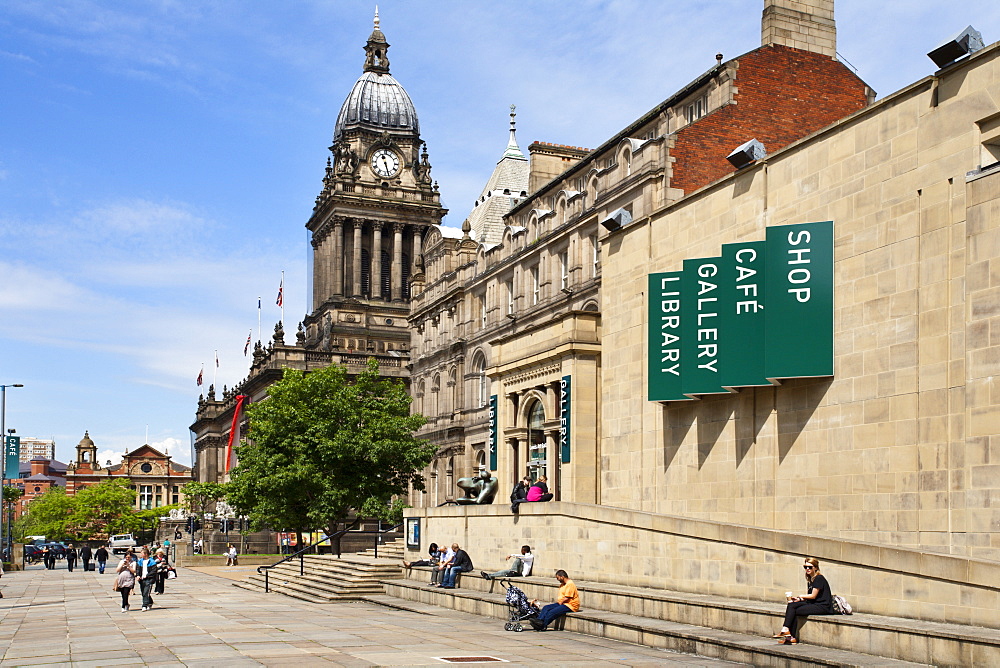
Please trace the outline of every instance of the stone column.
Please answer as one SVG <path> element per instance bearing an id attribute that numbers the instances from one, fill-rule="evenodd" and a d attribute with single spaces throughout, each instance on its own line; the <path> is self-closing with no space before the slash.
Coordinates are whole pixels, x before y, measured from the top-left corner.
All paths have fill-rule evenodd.
<path id="1" fill-rule="evenodd" d="M 519 450 L 519 441 L 516 437 L 507 439 L 510 448 L 511 458 L 511 468 L 512 478 L 510 481 L 511 488 L 524 476 L 520 469 L 521 465 L 521 458 Z"/>
<path id="2" fill-rule="evenodd" d="M 358 297 L 362 296 L 361 274 L 362 264 L 361 260 L 362 242 L 362 233 L 363 221 L 356 218 L 353 222 L 353 247 L 352 270 L 352 278 L 351 295 Z"/>
<path id="3" fill-rule="evenodd" d="M 313 310 L 315 310 L 323 303 L 325 290 L 323 286 L 327 268 L 324 266 L 325 254 L 325 250 L 318 237 L 314 235 L 311 241 L 313 252 Z"/>
<path id="4" fill-rule="evenodd" d="M 371 283 L 371 296 L 374 300 L 383 298 L 381 291 L 381 275 L 382 271 L 381 248 L 381 234 L 383 222 L 372 222 L 373 234 L 372 257 L 370 277 Z"/>
<path id="5" fill-rule="evenodd" d="M 410 259 L 414 268 L 414 274 L 418 259 L 422 253 L 422 237 L 425 230 L 424 228 L 415 228 L 413 234 L 413 257 Z"/>
<path id="6" fill-rule="evenodd" d="M 391 276 L 392 283 L 390 293 L 394 302 L 403 301 L 402 270 L 402 237 L 405 225 L 401 223 L 395 223 L 393 226 L 394 237 Z"/>
<path id="7" fill-rule="evenodd" d="M 333 280 L 332 285 L 332 294 L 340 296 L 344 295 L 343 284 L 344 259 L 343 238 L 343 223 L 342 218 L 334 218 L 332 236 L 333 236 L 332 259 Z"/>

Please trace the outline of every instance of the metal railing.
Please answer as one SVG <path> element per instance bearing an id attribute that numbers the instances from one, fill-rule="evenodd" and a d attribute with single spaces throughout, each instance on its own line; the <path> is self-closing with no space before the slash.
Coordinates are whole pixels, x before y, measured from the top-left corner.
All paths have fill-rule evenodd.
<path id="1" fill-rule="evenodd" d="M 300 568 L 300 576 L 304 576 L 304 558 L 306 553 L 313 548 L 318 548 L 324 544 L 336 540 L 337 552 L 337 557 L 341 558 L 342 554 L 341 547 L 341 540 L 343 536 L 349 533 L 353 536 L 360 535 L 375 535 L 374 550 L 376 559 L 378 555 L 379 536 L 392 532 L 402 527 L 401 523 L 384 530 L 370 530 L 356 531 L 352 529 L 361 520 L 360 516 L 348 527 L 332 535 L 315 542 L 288 556 L 272 564 L 257 566 L 256 572 L 265 576 L 265 593 L 269 593 L 269 570 L 298 557 Z"/>

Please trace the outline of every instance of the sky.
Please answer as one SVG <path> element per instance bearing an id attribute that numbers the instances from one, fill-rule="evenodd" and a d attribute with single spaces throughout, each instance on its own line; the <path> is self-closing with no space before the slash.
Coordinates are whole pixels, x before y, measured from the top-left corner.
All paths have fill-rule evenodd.
<path id="1" fill-rule="evenodd" d="M 345 0 L 120 0 L 3 0 L 0 14 L 0 384 L 24 384 L 6 391 L 6 423 L 21 436 L 56 439 L 58 460 L 71 461 L 86 430 L 105 461 L 147 442 L 190 465 L 190 431 L 198 398 L 212 382 L 231 387 L 246 377 L 250 359 L 242 353 L 248 334 L 258 339 L 258 297 L 263 340 L 282 316 L 274 300 L 284 271 L 285 328 L 289 341 L 306 310 L 308 236 L 305 227 L 320 186 L 337 112 L 363 67 L 363 46 L 371 31 L 374 3 Z M 548 0 L 508 2 L 461 0 L 390 0 L 378 4 L 393 74 L 414 101 L 450 226 L 459 227 L 507 144 L 509 104 L 517 104 L 518 139 L 523 149 L 534 140 L 594 148 L 713 65 L 719 51 L 728 59 L 759 46 L 762 0 Z M 925 0 L 837 0 L 838 52 L 882 98 L 935 71 L 926 53 L 971 23 L 989 44 L 1000 39 L 1000 2 L 969 0 L 956 4 Z M 203 366 L 205 386 L 195 385 Z"/>

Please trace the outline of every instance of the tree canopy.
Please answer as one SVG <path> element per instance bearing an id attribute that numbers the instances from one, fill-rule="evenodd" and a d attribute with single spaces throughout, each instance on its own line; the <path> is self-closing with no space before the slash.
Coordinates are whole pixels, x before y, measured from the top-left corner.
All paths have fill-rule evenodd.
<path id="1" fill-rule="evenodd" d="M 410 399 L 401 381 L 379 378 L 377 361 L 371 358 L 367 366 L 352 382 L 343 367 L 336 365 L 308 373 L 286 369 L 282 379 L 269 388 L 269 398 L 248 407 L 250 425 L 248 437 L 237 449 L 238 463 L 232 472 L 228 501 L 255 524 L 301 529 L 326 528 L 329 533 L 354 510 L 367 516 L 394 519 L 401 515 L 403 504 L 399 497 L 410 485 L 423 490 L 421 470 L 431 462 L 437 448 L 412 436 L 426 421 L 422 415 L 410 413 Z"/>

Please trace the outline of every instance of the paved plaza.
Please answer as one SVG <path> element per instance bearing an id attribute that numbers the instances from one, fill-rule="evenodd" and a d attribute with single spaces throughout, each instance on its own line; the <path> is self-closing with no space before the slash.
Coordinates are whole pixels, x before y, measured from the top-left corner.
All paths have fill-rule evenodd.
<path id="1" fill-rule="evenodd" d="M 672 653 L 568 632 L 504 632 L 503 621 L 436 607 L 424 614 L 364 603 L 318 605 L 275 594 L 256 593 L 233 587 L 230 579 L 252 568 L 181 570 L 178 579 L 167 582 L 167 594 L 155 598 L 155 609 L 142 613 L 138 590 L 132 595 L 132 612 L 120 613 L 120 595 L 112 591 L 113 575 L 67 571 L 62 563 L 56 571 L 46 571 L 38 566 L 4 576 L 0 582 L 4 597 L 0 602 L 0 666 L 105 666 L 118 665 L 189 666 L 294 665 L 315 664 L 349 666 L 448 666 L 440 657 L 494 657 L 515 665 L 687 665 L 716 666 L 735 665 L 711 659 Z"/>

